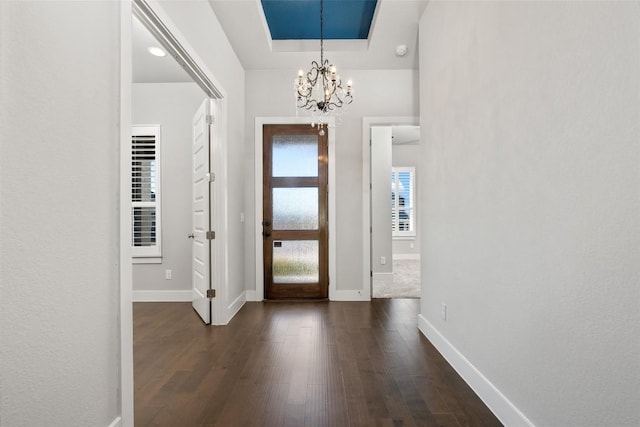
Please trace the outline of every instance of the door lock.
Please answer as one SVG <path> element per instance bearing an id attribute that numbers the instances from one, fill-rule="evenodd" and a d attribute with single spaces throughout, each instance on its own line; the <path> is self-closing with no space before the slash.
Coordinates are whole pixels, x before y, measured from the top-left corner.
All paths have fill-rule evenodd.
<path id="1" fill-rule="evenodd" d="M 195 237 L 194 233 L 189 233 L 187 237 L 190 239 L 194 239 Z"/>

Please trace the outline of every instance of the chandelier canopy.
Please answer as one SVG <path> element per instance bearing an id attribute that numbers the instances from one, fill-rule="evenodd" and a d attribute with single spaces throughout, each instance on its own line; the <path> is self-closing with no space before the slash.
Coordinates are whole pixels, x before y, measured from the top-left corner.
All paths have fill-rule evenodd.
<path id="1" fill-rule="evenodd" d="M 323 23 L 323 0 L 320 0 L 320 62 L 315 61 L 311 62 L 311 69 L 305 74 L 304 70 L 300 69 L 295 84 L 296 105 L 299 110 L 310 111 L 316 119 L 322 136 L 323 117 L 335 115 L 340 108 L 349 104 L 353 101 L 353 90 L 351 80 L 347 82 L 346 87 L 342 87 L 342 81 L 337 72 L 336 66 L 330 63 L 324 56 Z"/>

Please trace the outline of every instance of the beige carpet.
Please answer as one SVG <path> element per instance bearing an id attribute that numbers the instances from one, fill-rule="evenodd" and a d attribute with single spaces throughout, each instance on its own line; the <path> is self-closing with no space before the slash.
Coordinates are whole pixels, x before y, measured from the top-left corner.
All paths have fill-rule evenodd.
<path id="1" fill-rule="evenodd" d="M 401 260 L 393 259 L 393 284 L 385 285 L 375 285 L 372 290 L 372 294 L 373 298 L 420 298 L 420 260 L 409 260 L 403 259 Z"/>

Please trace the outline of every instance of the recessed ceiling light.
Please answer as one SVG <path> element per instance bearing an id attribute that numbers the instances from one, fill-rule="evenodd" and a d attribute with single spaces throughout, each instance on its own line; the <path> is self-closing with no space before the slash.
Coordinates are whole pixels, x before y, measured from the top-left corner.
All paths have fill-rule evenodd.
<path id="1" fill-rule="evenodd" d="M 149 53 L 150 53 L 155 56 L 162 57 L 166 56 L 166 52 L 163 50 L 157 47 L 149 47 L 148 49 Z"/>

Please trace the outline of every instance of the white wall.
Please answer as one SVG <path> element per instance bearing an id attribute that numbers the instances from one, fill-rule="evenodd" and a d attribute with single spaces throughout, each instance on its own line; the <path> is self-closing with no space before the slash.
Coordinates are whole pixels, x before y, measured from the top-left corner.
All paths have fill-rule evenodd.
<path id="1" fill-rule="evenodd" d="M 453 358 L 465 358 L 536 426 L 640 426 L 640 262 L 640 6 L 638 2 L 432 2 L 427 6 L 420 25 L 420 88 L 423 153 L 426 169 L 421 179 L 422 277 L 421 326 L 444 351 L 448 343 L 461 353 Z M 526 421 L 487 387 L 481 387 L 485 397 L 497 396 L 495 408 L 515 426 Z M 447 322 L 440 319 L 440 303 L 448 304 Z M 468 377 L 482 380 L 475 372 Z"/>
<path id="2" fill-rule="evenodd" d="M 0 425 L 7 426 L 109 426 L 119 414 L 119 231 L 118 226 L 119 192 L 119 7 L 119 2 L 0 2 L 0 213 L 1 217 L 0 234 L 0 380 L 2 387 L 0 401 Z"/>
<path id="3" fill-rule="evenodd" d="M 163 291 L 174 290 L 183 291 L 189 301 L 191 300 L 192 241 L 186 236 L 192 231 L 191 201 L 192 179 L 191 175 L 192 163 L 191 153 L 192 137 L 192 120 L 195 112 L 206 97 L 204 93 L 196 84 L 192 83 L 141 83 L 133 84 L 132 119 L 133 124 L 157 124 L 161 125 L 162 223 L 162 264 L 133 264 L 133 291 Z M 172 280 L 166 280 L 164 272 L 168 269 L 172 270 Z"/>
<path id="4" fill-rule="evenodd" d="M 420 201 L 418 197 L 419 191 L 419 179 L 421 172 L 420 166 L 421 160 L 421 148 L 418 142 L 414 144 L 394 144 L 392 147 L 392 163 L 393 167 L 415 167 L 415 207 L 417 215 L 419 215 L 420 205 Z M 403 238 L 393 238 L 392 251 L 394 256 L 403 255 L 407 255 L 420 256 L 420 233 L 419 220 L 414 223 L 416 232 L 416 236 L 412 238 L 405 237 Z"/>
<path id="5" fill-rule="evenodd" d="M 371 265 L 374 276 L 378 273 L 392 273 L 392 232 L 391 225 L 392 221 L 391 202 L 392 142 L 391 126 L 371 126 L 371 221 L 372 227 L 371 248 L 372 258 Z"/>
<path id="6" fill-rule="evenodd" d="M 227 254 L 223 262 L 224 279 L 228 285 L 228 301 L 224 302 L 231 311 L 238 307 L 234 302 L 239 302 L 244 296 L 245 289 L 244 240 L 244 230 L 240 218 L 244 208 L 245 172 L 244 130 L 245 110 L 245 73 L 239 61 L 208 2 L 202 1 L 158 1 L 159 5 L 169 16 L 204 62 L 222 88 L 227 102 L 227 124 L 226 135 L 228 143 L 222 155 L 223 170 L 216 171 L 216 181 L 222 188 L 226 182 L 229 191 L 219 193 L 219 198 L 223 206 L 224 215 L 219 219 L 223 225 L 220 229 L 216 230 L 216 239 L 219 244 L 224 246 L 223 251 Z"/>
<path id="7" fill-rule="evenodd" d="M 339 291 L 360 290 L 362 286 L 362 232 L 361 228 L 362 200 L 362 117 L 367 116 L 418 116 L 417 81 L 416 70 L 377 71 L 345 70 L 340 73 L 345 78 L 353 78 L 355 90 L 355 100 L 335 128 L 336 142 L 335 164 L 337 188 L 328 191 L 336 191 L 337 229 L 337 270 L 336 287 Z M 249 176 L 253 173 L 255 117 L 296 116 L 293 92 L 293 80 L 297 74 L 296 70 L 247 70 L 246 75 L 246 109 L 245 126 L 247 148 L 245 167 Z M 255 225 L 261 221 L 255 218 L 254 183 L 248 180 L 245 201 L 247 211 L 245 263 L 246 267 L 247 289 L 254 289 L 256 232 Z"/>

